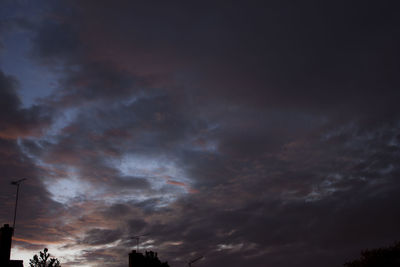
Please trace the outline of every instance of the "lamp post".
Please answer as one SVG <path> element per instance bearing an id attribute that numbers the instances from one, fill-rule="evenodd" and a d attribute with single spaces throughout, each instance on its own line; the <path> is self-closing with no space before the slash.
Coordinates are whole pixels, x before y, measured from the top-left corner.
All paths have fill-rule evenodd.
<path id="1" fill-rule="evenodd" d="M 16 185 L 17 187 L 16 197 L 15 206 L 14 214 L 13 225 L 13 234 L 14 236 L 15 229 L 15 225 L 17 212 L 17 208 L 19 192 L 19 187 L 22 182 L 26 180 L 26 178 L 21 179 L 16 181 L 11 182 L 12 185 Z"/>

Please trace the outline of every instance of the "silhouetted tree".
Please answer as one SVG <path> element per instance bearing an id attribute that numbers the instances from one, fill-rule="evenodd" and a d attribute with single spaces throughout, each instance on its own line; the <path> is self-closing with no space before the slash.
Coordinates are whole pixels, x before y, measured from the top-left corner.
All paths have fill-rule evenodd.
<path id="1" fill-rule="evenodd" d="M 161 262 L 158 257 L 156 252 L 150 251 L 146 251 L 144 255 L 141 253 L 139 253 L 134 250 L 129 255 L 129 266 L 132 267 L 136 266 L 147 267 L 169 267 L 169 266 L 168 262 Z"/>
<path id="2" fill-rule="evenodd" d="M 393 246 L 375 249 L 362 251 L 360 259 L 345 263 L 344 266 L 347 267 L 400 267 L 400 242 L 396 242 Z"/>
<path id="3" fill-rule="evenodd" d="M 30 267 L 61 267 L 59 260 L 56 258 L 50 258 L 50 255 L 47 248 L 46 249 L 45 247 L 43 252 L 41 251 L 39 252 L 39 256 L 34 254 L 33 259 L 30 259 Z"/>

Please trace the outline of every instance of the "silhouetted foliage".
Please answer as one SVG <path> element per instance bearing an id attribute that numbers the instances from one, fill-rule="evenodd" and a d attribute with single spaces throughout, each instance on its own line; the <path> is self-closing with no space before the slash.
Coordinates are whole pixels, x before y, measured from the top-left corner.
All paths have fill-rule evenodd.
<path id="1" fill-rule="evenodd" d="M 360 259 L 345 263 L 344 266 L 347 267 L 400 267 L 400 242 L 396 242 L 393 246 L 375 249 L 362 251 Z"/>
<path id="2" fill-rule="evenodd" d="M 41 251 L 39 252 L 39 256 L 34 254 L 33 259 L 30 259 L 30 267 L 61 267 L 59 260 L 56 258 L 50 258 L 50 255 L 47 248 L 46 249 L 45 247 L 43 252 Z"/>
<path id="3" fill-rule="evenodd" d="M 133 266 L 154 267 L 169 267 L 168 262 L 161 262 L 158 257 L 157 254 L 152 251 L 146 251 L 144 256 L 142 253 L 136 253 L 136 251 L 132 251 L 129 256 L 130 256 L 130 265 L 128 266 Z"/>

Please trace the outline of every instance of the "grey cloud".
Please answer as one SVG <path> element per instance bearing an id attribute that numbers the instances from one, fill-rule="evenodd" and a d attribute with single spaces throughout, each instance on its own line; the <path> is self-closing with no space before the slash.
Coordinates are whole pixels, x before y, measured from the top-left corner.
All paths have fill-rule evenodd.
<path id="1" fill-rule="evenodd" d="M 40 135 L 44 129 L 50 125 L 52 118 L 49 114 L 50 109 L 39 106 L 33 106 L 29 109 L 21 107 L 21 102 L 17 94 L 18 82 L 14 77 L 6 75 L 0 70 L 0 84 L 1 112 L 0 137 L 7 139 L 16 139 L 19 137 L 23 137 L 31 135 L 35 136 Z"/>
<path id="2" fill-rule="evenodd" d="M 394 238 L 400 219 L 398 215 L 399 134 L 398 86 L 397 19 L 392 6 L 348 3 L 321 4 L 314 0 L 300 3 L 255 3 L 206 6 L 168 3 L 157 6 L 127 2 L 112 3 L 97 1 L 73 4 L 70 9 L 55 9 L 59 19 L 43 20 L 33 41 L 32 53 L 41 64 L 61 68 L 63 75 L 59 89 L 33 109 L 21 111 L 13 79 L 4 75 L 0 75 L 4 104 L 2 109 L 26 125 L 35 124 L 43 110 L 49 109 L 58 115 L 74 107 L 78 116 L 55 136 L 20 141 L 2 140 L 3 159 L 11 159 L 17 165 L 1 164 L 8 177 L 29 173 L 59 179 L 59 174 L 37 168 L 32 160 L 39 159 L 59 169 L 73 167 L 84 181 L 89 181 L 109 194 L 119 195 L 125 188 L 146 194 L 147 200 L 120 200 L 112 204 L 95 202 L 85 195 L 74 204 L 83 204 L 77 225 L 63 226 L 73 233 L 87 223 L 82 244 L 100 246 L 85 249 L 75 260 L 96 264 L 122 265 L 133 242 L 125 237 L 150 232 L 154 249 L 176 266 L 184 264 L 194 254 L 205 253 L 204 265 L 255 266 L 338 266 L 364 248 L 385 245 Z M 123 175 L 110 162 L 131 154 L 171 160 L 186 175 L 194 190 L 181 195 L 166 206 L 161 206 L 163 194 L 178 194 L 171 184 L 154 191 L 151 178 Z M 48 217 L 47 210 L 62 211 L 61 215 L 70 219 L 79 206 L 69 207 L 52 202 L 39 181 L 28 185 L 31 198 L 24 198 L 30 209 L 43 200 L 46 209 L 35 215 L 46 219 L 46 224 L 34 229 L 47 233 L 58 221 Z M 27 237 L 37 237 L 28 225 L 37 225 L 31 210 L 21 216 Z M 63 240 L 69 234 L 53 231 L 50 238 Z M 120 239 L 121 243 L 112 248 L 100 247 Z M 27 164 L 23 170 L 16 167 L 22 160 Z M 29 159 L 19 148 L 34 158 Z"/>
<path id="3" fill-rule="evenodd" d="M 120 236 L 120 232 L 119 230 L 99 229 L 92 229 L 88 231 L 87 231 L 84 238 L 83 238 L 81 242 L 82 244 L 93 245 L 102 245 L 111 243 L 117 240 Z"/>

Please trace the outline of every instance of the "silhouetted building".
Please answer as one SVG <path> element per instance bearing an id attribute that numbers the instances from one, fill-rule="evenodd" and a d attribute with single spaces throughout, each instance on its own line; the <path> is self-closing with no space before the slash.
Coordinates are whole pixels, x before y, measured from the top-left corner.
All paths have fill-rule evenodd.
<path id="1" fill-rule="evenodd" d="M 23 261 L 21 260 L 10 260 L 11 249 L 11 245 L 13 232 L 13 228 L 11 227 L 7 224 L 6 224 L 1 228 L 0 229 L 0 266 L 3 267 L 23 267 Z"/>
<path id="2" fill-rule="evenodd" d="M 146 251 L 144 256 L 142 253 L 136 252 L 136 250 L 133 250 L 129 255 L 129 267 L 169 267 L 168 262 L 161 262 L 158 258 L 157 253 L 156 253 L 152 251 Z"/>
<path id="3" fill-rule="evenodd" d="M 7 266 L 9 262 L 10 258 L 11 248 L 11 242 L 12 238 L 13 230 L 8 224 L 6 224 L 1 228 L 0 229 L 0 266 Z"/>

